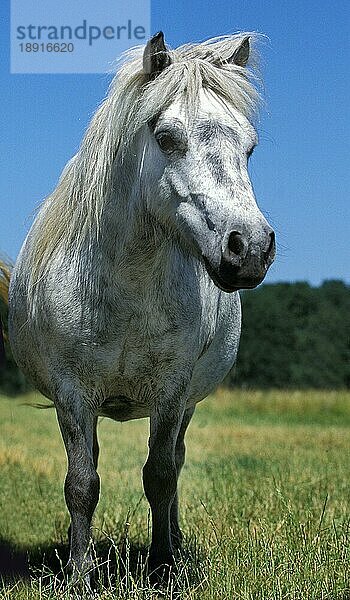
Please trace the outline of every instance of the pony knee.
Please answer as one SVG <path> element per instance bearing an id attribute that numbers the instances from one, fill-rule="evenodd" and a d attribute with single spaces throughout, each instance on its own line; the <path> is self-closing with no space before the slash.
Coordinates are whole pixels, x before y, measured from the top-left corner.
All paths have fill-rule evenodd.
<path id="1" fill-rule="evenodd" d="M 149 457 L 143 468 L 143 482 L 145 494 L 151 506 L 156 503 L 170 502 L 176 493 L 177 485 L 177 471 L 175 462 L 169 462 L 167 461 L 160 464 L 159 460 L 153 460 Z"/>
<path id="2" fill-rule="evenodd" d="M 99 498 L 100 486 L 100 480 L 99 476 L 95 470 L 87 471 L 83 469 L 80 472 L 69 470 L 66 477 L 64 489 L 67 506 L 71 515 L 78 514 L 83 515 L 89 520 L 91 520 Z"/>

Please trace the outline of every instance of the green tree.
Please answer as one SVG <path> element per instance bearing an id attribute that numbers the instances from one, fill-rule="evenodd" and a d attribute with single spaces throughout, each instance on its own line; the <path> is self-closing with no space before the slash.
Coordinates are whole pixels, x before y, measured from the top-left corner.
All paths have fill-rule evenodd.
<path id="1" fill-rule="evenodd" d="M 231 372 L 226 380 L 226 385 L 247 387 L 344 388 L 350 386 L 350 348 L 349 344 L 350 322 L 350 301 L 349 286 L 340 281 L 325 281 L 321 287 L 315 289 L 305 282 L 289 284 L 283 283 L 262 286 L 253 292 L 242 292 L 243 321 L 241 342 L 235 374 Z"/>

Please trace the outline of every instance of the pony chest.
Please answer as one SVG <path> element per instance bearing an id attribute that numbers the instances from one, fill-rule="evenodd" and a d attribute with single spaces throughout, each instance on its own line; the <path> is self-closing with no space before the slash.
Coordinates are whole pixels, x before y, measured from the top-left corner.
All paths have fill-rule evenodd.
<path id="1" fill-rule="evenodd" d="M 108 339 L 100 346 L 99 353 L 104 364 L 114 377 L 131 379 L 147 377 L 153 374 L 155 370 L 172 370 L 176 364 L 188 361 L 191 354 L 189 350 L 189 340 L 193 333 L 193 319 L 191 328 L 189 318 L 183 313 L 179 313 L 175 306 L 164 307 L 147 302 L 147 304 L 140 303 L 137 307 L 115 320 L 107 335 Z"/>

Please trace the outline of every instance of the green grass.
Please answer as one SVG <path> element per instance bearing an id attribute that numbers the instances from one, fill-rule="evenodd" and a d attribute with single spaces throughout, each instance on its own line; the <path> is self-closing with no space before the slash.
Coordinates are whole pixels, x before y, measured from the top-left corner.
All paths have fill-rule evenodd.
<path id="1" fill-rule="evenodd" d="M 185 551 L 174 588 L 159 592 L 150 590 L 143 567 L 149 541 L 149 508 L 142 493 L 141 470 L 146 457 L 148 421 L 144 420 L 122 424 L 104 420 L 99 423 L 101 496 L 94 520 L 97 560 L 106 564 L 98 570 L 98 597 L 106 600 L 121 599 L 180 598 L 186 600 L 251 600 L 255 599 L 350 600 L 350 392 L 227 392 L 222 390 L 198 406 L 187 436 L 187 459 L 180 482 L 182 528 L 185 535 Z M 37 397 L 11 399 L 0 398 L 0 573 L 5 573 L 5 557 L 11 555 L 15 578 L 3 582 L 0 598 L 21 600 L 84 597 L 68 587 L 59 589 L 50 571 L 57 568 L 56 548 L 63 562 L 67 555 L 66 534 L 68 519 L 62 492 L 66 459 L 53 410 L 38 410 L 21 404 L 24 400 L 37 401 Z M 28 575 L 27 559 L 30 566 L 30 579 Z"/>

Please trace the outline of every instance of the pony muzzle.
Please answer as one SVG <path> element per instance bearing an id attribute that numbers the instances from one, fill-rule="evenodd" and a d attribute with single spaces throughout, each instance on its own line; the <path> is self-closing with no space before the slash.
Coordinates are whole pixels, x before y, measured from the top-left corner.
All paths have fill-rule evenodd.
<path id="1" fill-rule="evenodd" d="M 275 239 L 275 235 L 272 229 L 268 226 L 257 241 L 250 241 L 246 235 L 239 231 L 235 230 L 229 233 L 221 253 L 221 259 L 219 265 L 215 265 L 205 256 L 204 261 L 207 272 L 217 287 L 226 292 L 232 292 L 241 289 L 250 289 L 254 288 L 262 282 L 275 257 L 276 250 Z"/>

